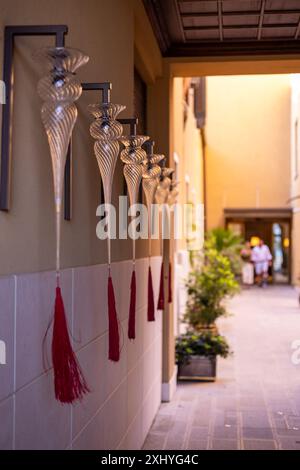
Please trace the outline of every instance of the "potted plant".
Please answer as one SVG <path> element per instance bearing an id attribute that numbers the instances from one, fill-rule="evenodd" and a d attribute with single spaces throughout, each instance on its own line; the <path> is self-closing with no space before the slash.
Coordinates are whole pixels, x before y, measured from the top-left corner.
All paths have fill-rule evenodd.
<path id="1" fill-rule="evenodd" d="M 205 245 L 206 249 L 214 249 L 228 258 L 230 262 L 230 267 L 236 278 L 240 276 L 242 267 L 241 252 L 243 245 L 243 238 L 236 234 L 231 230 L 218 227 L 218 228 L 213 229 L 207 233 L 206 238 Z"/>
<path id="2" fill-rule="evenodd" d="M 186 334 L 179 336 L 176 340 L 176 361 L 178 365 L 178 374 L 180 379 L 209 380 L 213 381 L 216 377 L 216 359 L 218 355 L 225 358 L 230 354 L 230 349 L 226 339 L 222 336 L 213 332 L 203 332 L 199 333 L 187 332 Z"/>
<path id="3" fill-rule="evenodd" d="M 205 379 L 214 380 L 216 375 L 216 359 L 218 355 L 226 358 L 229 353 L 229 347 L 225 338 L 220 335 L 216 326 L 216 319 L 227 314 L 224 302 L 225 298 L 234 295 L 239 289 L 239 285 L 232 270 L 230 260 L 216 249 L 212 248 L 205 248 L 205 262 L 203 266 L 198 265 L 190 274 L 187 284 L 188 299 L 184 320 L 187 324 L 187 332 L 176 339 L 176 356 L 180 379 Z"/>

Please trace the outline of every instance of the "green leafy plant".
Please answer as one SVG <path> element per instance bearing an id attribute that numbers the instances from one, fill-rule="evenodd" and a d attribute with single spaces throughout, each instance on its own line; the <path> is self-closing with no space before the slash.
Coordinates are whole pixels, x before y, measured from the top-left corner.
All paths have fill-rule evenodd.
<path id="1" fill-rule="evenodd" d="M 215 323 L 218 318 L 227 314 L 224 302 L 225 298 L 232 296 L 239 291 L 239 285 L 236 278 L 240 261 L 241 239 L 228 230 L 220 229 L 215 229 L 207 235 L 204 247 L 202 262 L 194 262 L 194 267 L 189 276 L 187 287 L 188 299 L 184 319 L 188 326 L 188 331 L 176 339 L 176 360 L 179 365 L 188 364 L 190 356 L 203 356 L 211 358 L 219 356 L 226 358 L 231 351 L 225 338 L 218 334 Z"/>
<path id="2" fill-rule="evenodd" d="M 228 229 L 220 228 L 215 228 L 208 232 L 206 236 L 205 247 L 206 250 L 215 250 L 228 258 L 230 262 L 231 269 L 235 276 L 238 276 L 241 272 L 241 268 L 242 264 L 240 255 L 243 245 L 243 239 L 232 231 Z"/>
<path id="3" fill-rule="evenodd" d="M 188 364 L 191 356 L 203 356 L 211 358 L 218 356 L 225 358 L 230 354 L 230 349 L 226 340 L 223 336 L 214 334 L 211 332 L 204 332 L 197 334 L 190 332 L 180 336 L 176 340 L 176 364 L 181 365 Z"/>
<path id="4" fill-rule="evenodd" d="M 192 329 L 198 331 L 204 328 L 210 328 L 220 316 L 226 315 L 226 310 L 222 302 L 225 297 L 231 296 L 239 291 L 239 285 L 235 278 L 234 273 L 232 272 L 230 260 L 215 249 L 207 249 L 206 247 L 205 252 L 206 263 L 202 266 L 198 265 L 190 274 L 187 285 L 188 298 L 186 312 L 184 316 L 184 321 L 187 322 Z"/>

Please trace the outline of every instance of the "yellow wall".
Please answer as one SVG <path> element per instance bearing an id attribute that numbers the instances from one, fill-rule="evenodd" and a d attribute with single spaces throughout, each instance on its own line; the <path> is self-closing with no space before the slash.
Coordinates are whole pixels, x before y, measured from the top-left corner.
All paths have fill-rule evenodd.
<path id="1" fill-rule="evenodd" d="M 173 124 L 174 128 L 173 143 L 173 149 L 179 158 L 178 171 L 178 178 L 180 181 L 180 192 L 178 200 L 181 204 L 193 202 L 194 204 L 203 203 L 203 152 L 201 134 L 197 126 L 194 112 L 193 89 L 189 87 L 187 103 L 183 100 L 187 84 L 183 78 L 174 78 L 173 108 Z M 178 241 L 177 245 L 177 249 L 186 249 L 186 241 L 183 239 Z M 186 121 L 184 124 L 184 108 L 186 108 Z M 188 186 L 185 181 L 189 181 Z"/>
<path id="2" fill-rule="evenodd" d="M 287 201 L 290 195 L 290 75 L 260 75 L 254 76 L 208 77 L 207 82 L 207 115 L 206 136 L 207 146 L 206 151 L 207 173 L 207 216 L 208 228 L 219 226 L 223 224 L 223 208 L 287 207 Z"/>

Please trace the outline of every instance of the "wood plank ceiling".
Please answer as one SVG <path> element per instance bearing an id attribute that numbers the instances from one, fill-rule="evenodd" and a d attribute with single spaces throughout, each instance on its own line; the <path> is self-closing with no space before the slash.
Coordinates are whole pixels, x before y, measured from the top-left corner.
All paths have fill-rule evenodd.
<path id="1" fill-rule="evenodd" d="M 147 12 L 162 53 L 166 57 L 216 56 L 231 55 L 276 54 L 295 54 L 300 53 L 300 0 L 143 0 Z"/>

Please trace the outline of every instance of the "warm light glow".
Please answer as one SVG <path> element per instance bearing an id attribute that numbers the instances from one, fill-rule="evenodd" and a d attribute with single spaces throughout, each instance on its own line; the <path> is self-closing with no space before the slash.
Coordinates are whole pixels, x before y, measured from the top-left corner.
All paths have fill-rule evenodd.
<path id="1" fill-rule="evenodd" d="M 259 244 L 260 238 L 256 236 L 252 236 L 250 242 L 251 246 L 257 246 Z"/>
<path id="2" fill-rule="evenodd" d="M 290 246 L 290 242 L 289 238 L 285 237 L 287 238 L 284 238 L 283 243 L 284 248 L 288 248 Z"/>

